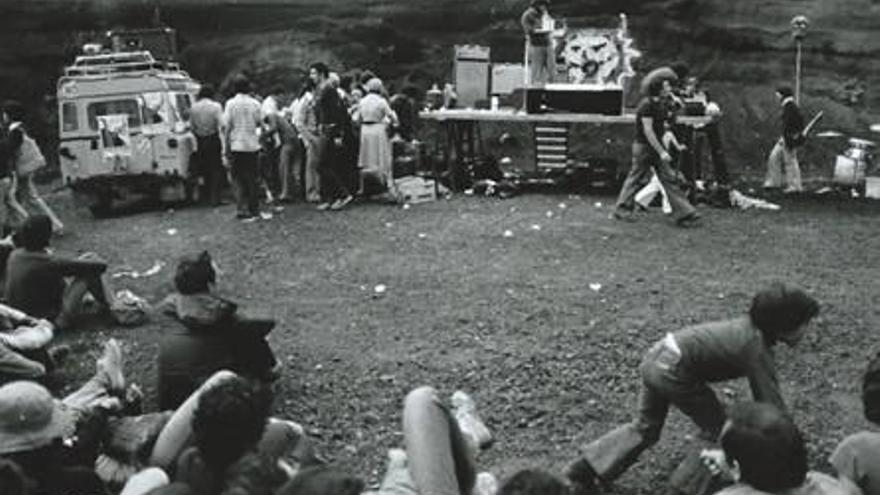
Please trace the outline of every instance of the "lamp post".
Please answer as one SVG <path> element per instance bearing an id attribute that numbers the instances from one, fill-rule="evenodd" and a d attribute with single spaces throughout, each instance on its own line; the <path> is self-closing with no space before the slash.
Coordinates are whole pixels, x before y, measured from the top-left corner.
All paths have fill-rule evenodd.
<path id="1" fill-rule="evenodd" d="M 806 32 L 809 25 L 809 21 L 805 15 L 799 15 L 792 18 L 790 23 L 792 36 L 796 44 L 796 64 L 795 87 L 795 102 L 800 105 L 801 62 L 802 54 L 802 42 L 806 35 Z"/>

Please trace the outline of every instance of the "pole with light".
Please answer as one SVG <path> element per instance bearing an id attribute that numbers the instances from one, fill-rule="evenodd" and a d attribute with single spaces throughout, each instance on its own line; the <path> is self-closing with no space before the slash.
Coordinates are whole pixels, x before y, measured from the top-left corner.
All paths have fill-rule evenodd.
<path id="1" fill-rule="evenodd" d="M 790 21 L 792 36 L 796 44 L 796 64 L 795 87 L 795 102 L 800 105 L 801 68 L 802 48 L 802 42 L 806 35 L 806 32 L 809 25 L 809 21 L 805 15 L 797 15 Z"/>

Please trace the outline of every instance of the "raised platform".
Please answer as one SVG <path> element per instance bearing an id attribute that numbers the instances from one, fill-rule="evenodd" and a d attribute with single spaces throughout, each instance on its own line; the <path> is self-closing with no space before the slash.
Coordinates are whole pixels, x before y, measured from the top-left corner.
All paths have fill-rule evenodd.
<path id="1" fill-rule="evenodd" d="M 530 114 L 520 110 L 502 109 L 497 111 L 477 109 L 449 109 L 443 110 L 423 111 L 419 113 L 419 118 L 441 122 L 446 121 L 465 121 L 478 122 L 485 121 L 533 123 L 564 123 L 575 124 L 579 123 L 592 124 L 635 124 L 635 113 L 629 113 L 618 115 L 612 115 L 577 113 L 552 113 Z M 710 117 L 700 116 L 678 116 L 677 122 L 689 126 L 704 125 L 710 121 Z"/>

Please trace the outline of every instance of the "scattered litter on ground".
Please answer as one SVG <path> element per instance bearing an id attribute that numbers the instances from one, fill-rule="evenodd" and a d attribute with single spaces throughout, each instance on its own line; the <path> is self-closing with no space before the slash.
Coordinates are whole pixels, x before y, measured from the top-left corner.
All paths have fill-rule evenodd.
<path id="1" fill-rule="evenodd" d="M 427 234 L 425 233 L 418 233 L 417 236 L 419 239 L 423 239 L 427 238 Z"/>
<path id="2" fill-rule="evenodd" d="M 541 229 L 541 225 L 537 224 L 533 224 L 529 227 L 534 231 L 540 231 Z"/>
<path id="3" fill-rule="evenodd" d="M 781 210 L 780 206 L 762 199 L 750 197 L 743 194 L 736 190 L 731 190 L 729 196 L 731 205 L 743 210 L 754 208 L 758 209 L 777 210 Z"/>
<path id="4" fill-rule="evenodd" d="M 566 209 L 567 207 L 566 203 L 559 203 L 558 206 L 559 209 Z"/>
<path id="5" fill-rule="evenodd" d="M 273 218 L 273 214 L 269 212 L 261 212 L 260 214 L 260 218 L 263 220 L 270 220 Z"/>
<path id="6" fill-rule="evenodd" d="M 379 295 L 385 294 L 387 290 L 387 286 L 383 284 L 378 284 L 374 286 L 374 294 Z"/>
<path id="7" fill-rule="evenodd" d="M 515 235 L 514 234 L 511 230 L 505 230 L 503 233 L 503 237 L 507 238 L 511 238 Z"/>
<path id="8" fill-rule="evenodd" d="M 404 203 L 402 207 L 403 210 L 409 210 L 411 207 L 412 206 L 408 203 Z"/>
<path id="9" fill-rule="evenodd" d="M 602 202 L 595 202 L 594 205 L 595 208 L 602 208 L 603 205 Z"/>
<path id="10" fill-rule="evenodd" d="M 548 218 L 552 218 L 554 215 L 555 214 L 551 211 L 547 211 L 545 214 L 546 217 Z"/>
<path id="11" fill-rule="evenodd" d="M 391 222 L 386 222 L 385 225 L 386 228 L 391 228 L 393 225 L 393 223 Z"/>
<path id="12" fill-rule="evenodd" d="M 602 284 L 600 283 L 591 283 L 590 282 L 589 287 L 592 291 L 597 292 L 601 290 L 602 286 Z"/>
<path id="13" fill-rule="evenodd" d="M 150 306 L 147 301 L 129 290 L 120 290 L 115 295 L 114 302 L 109 306 L 114 319 L 119 324 L 125 326 L 135 326 L 143 324 L 148 320 L 147 316 L 150 311 Z"/>
<path id="14" fill-rule="evenodd" d="M 162 261 L 157 260 L 150 268 L 142 272 L 140 272 L 133 270 L 126 270 L 115 273 L 111 275 L 112 279 L 127 277 L 135 279 L 149 277 L 155 275 L 164 267 L 165 263 Z"/>
<path id="15" fill-rule="evenodd" d="M 178 233 L 178 229 L 174 228 L 170 228 L 166 230 L 166 232 L 168 235 L 173 236 L 177 234 Z"/>

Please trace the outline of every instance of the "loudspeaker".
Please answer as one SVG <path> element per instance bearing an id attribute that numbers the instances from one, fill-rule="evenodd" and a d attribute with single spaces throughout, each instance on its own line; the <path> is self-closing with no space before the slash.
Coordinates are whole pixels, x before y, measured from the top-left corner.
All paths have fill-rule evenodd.
<path id="1" fill-rule="evenodd" d="M 453 71 L 458 107 L 475 108 L 478 101 L 486 102 L 489 98 L 490 56 L 490 47 L 475 45 L 456 45 Z"/>
<path id="2" fill-rule="evenodd" d="M 527 88 L 527 113 L 567 112 L 574 113 L 588 113 L 608 115 L 618 115 L 622 114 L 623 94 L 622 88 L 611 88 L 586 85 L 577 85 L 556 84 L 538 88 Z"/>

